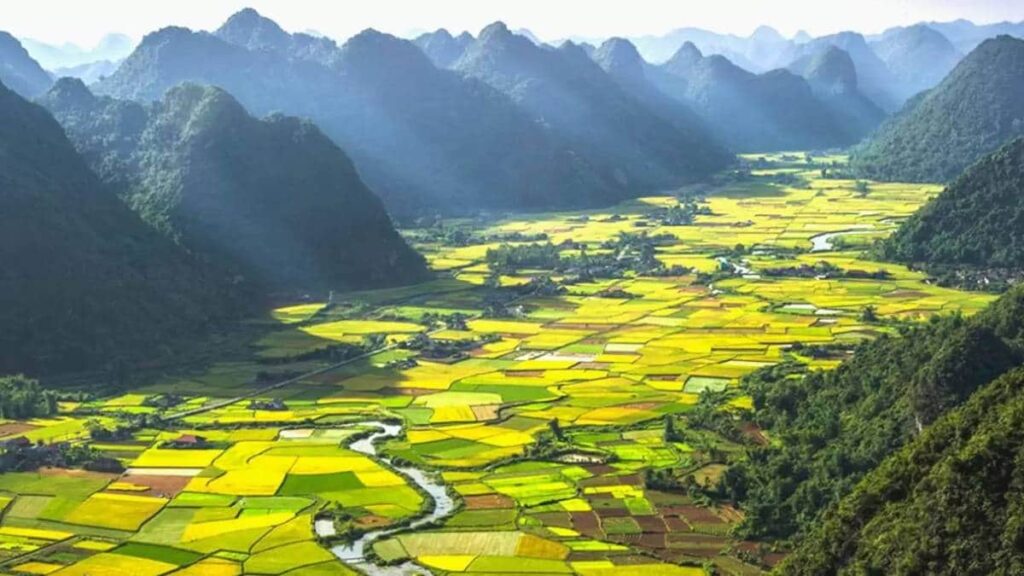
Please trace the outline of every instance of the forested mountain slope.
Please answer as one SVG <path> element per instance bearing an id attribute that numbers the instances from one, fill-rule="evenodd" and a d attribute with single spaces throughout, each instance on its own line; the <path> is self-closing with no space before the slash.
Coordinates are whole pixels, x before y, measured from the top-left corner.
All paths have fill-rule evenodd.
<path id="1" fill-rule="evenodd" d="M 855 152 L 851 160 L 852 168 L 863 177 L 891 181 L 932 182 L 948 182 L 960 174 L 964 169 L 1017 136 L 1024 135 L 1024 50 L 1024 41 L 1010 36 L 1002 36 L 983 43 L 966 57 L 937 87 L 910 100 L 901 112 L 887 122 L 867 144 Z"/>
<path id="2" fill-rule="evenodd" d="M 882 256 L 897 261 L 923 265 L 927 268 L 946 267 L 962 267 L 978 269 L 994 268 L 1016 270 L 1024 269 L 1024 138 L 1019 138 L 987 156 L 971 167 L 940 194 L 902 224 L 898 231 L 879 245 Z"/>
<path id="3" fill-rule="evenodd" d="M 219 88 L 185 85 L 170 90 L 161 101 L 149 106 L 92 95 L 79 80 L 62 79 L 43 101 L 65 125 L 72 140 L 94 168 L 145 220 L 183 246 L 235 275 L 273 289 L 340 289 L 402 284 L 425 276 L 425 263 L 396 232 L 379 199 L 364 185 L 346 155 L 311 123 L 277 115 L 261 120 L 251 117 L 235 99 Z"/>
<path id="4" fill-rule="evenodd" d="M 223 274 L 205 267 L 149 227 L 100 182 L 67 139 L 61 127 L 44 108 L 30 103 L 0 84 L 0 302 L 0 373 L 23 371 L 33 374 L 109 366 L 119 361 L 151 356 L 178 338 L 195 335 L 235 313 L 238 290 Z"/>
<path id="5" fill-rule="evenodd" d="M 1024 574 L 1024 370 L 1017 368 L 980 389 L 961 407 L 946 414 L 910 444 L 887 459 L 861 481 L 851 493 L 817 523 L 795 551 L 775 571 L 780 574 L 794 575 L 871 574 L 909 575 Z"/>
<path id="6" fill-rule="evenodd" d="M 993 303 L 986 311 L 972 318 L 938 317 L 926 324 L 903 329 L 900 337 L 884 336 L 859 347 L 852 358 L 833 371 L 801 374 L 794 366 L 781 365 L 757 373 L 745 383 L 754 400 L 754 420 L 778 440 L 778 445 L 752 449 L 747 458 L 729 470 L 724 484 L 732 498 L 741 503 L 746 514 L 744 531 L 756 537 L 784 538 L 808 534 L 820 524 L 823 512 L 851 493 L 860 480 L 950 410 L 965 402 L 975 391 L 1021 363 L 1024 343 L 1024 288 L 1018 288 Z"/>

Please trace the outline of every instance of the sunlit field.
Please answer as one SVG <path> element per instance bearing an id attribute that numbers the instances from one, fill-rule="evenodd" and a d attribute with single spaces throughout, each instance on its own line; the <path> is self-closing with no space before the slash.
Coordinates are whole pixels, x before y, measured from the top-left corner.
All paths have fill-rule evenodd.
<path id="1" fill-rule="evenodd" d="M 696 487 L 713 484 L 745 444 L 775 441 L 754 426 L 741 442 L 689 424 L 699 411 L 742 411 L 751 408 L 740 381 L 750 372 L 791 359 L 825 371 L 836 367 L 860 342 L 936 314 L 975 314 L 994 297 L 937 287 L 907 267 L 868 260 L 865 251 L 940 190 L 937 186 L 868 183 L 822 177 L 821 168 L 843 158 L 817 158 L 810 168 L 800 155 L 749 156 L 753 171 L 702 194 L 704 210 L 688 225 L 667 225 L 657 215 L 680 202 L 675 196 L 649 197 L 599 211 L 521 215 L 444 223 L 465 230 L 468 241 L 451 246 L 421 229 L 405 231 L 438 275 L 431 281 L 403 288 L 337 295 L 332 302 L 293 302 L 251 323 L 258 333 L 242 354 L 196 370 L 162 376 L 111 397 L 64 405 L 59 418 L 0 423 L 0 437 L 81 443 L 123 463 L 125 473 L 50 469 L 0 475 L 0 572 L 7 574 L 182 576 L 257 574 L 331 575 L 352 573 L 329 550 L 340 539 L 408 522 L 430 507 L 429 497 L 384 461 L 353 451 L 348 445 L 365 421 L 402 421 L 405 433 L 382 446 L 386 457 L 439 474 L 459 505 L 440 525 L 388 535 L 372 544 L 370 554 L 383 562 L 413 561 L 436 574 L 698 575 L 709 562 L 725 574 L 758 574 L 780 558 L 780 551 L 730 535 L 743 511 L 708 500 L 700 491 L 653 487 L 647 471 L 666 470 Z M 565 279 L 551 270 L 519 270 L 494 276 L 486 252 L 499 246 L 551 242 L 566 255 L 601 254 L 622 233 L 659 237 L 655 257 L 677 274 L 576 281 L 548 294 L 515 291 L 536 278 Z M 457 354 L 428 358 L 412 343 L 422 339 L 457 344 Z M 127 415 L 148 418 L 142 428 L 101 438 L 89 432 L 99 427 L 111 430 Z M 338 532 L 332 542 L 318 540 L 313 530 L 316 517 L 327 518 Z M 518 294 L 496 315 L 491 302 L 495 290 Z M 680 430 L 666 441 L 666 417 Z"/>

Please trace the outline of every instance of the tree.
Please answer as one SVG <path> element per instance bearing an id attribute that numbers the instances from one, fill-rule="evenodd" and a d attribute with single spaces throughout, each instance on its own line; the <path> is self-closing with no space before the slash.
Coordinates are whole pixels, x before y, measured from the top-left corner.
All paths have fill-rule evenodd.
<path id="1" fill-rule="evenodd" d="M 549 427 L 555 438 L 561 441 L 564 440 L 564 433 L 557 418 L 553 418 L 548 423 Z"/>
<path id="2" fill-rule="evenodd" d="M 665 416 L 664 429 L 664 433 L 663 437 L 666 442 L 679 441 L 679 435 L 675 426 L 675 419 L 671 415 Z"/>
<path id="3" fill-rule="evenodd" d="M 58 397 L 55 391 L 42 389 L 37 381 L 21 375 L 0 378 L 0 418 L 15 419 L 21 419 L 52 415 L 58 411 Z"/>

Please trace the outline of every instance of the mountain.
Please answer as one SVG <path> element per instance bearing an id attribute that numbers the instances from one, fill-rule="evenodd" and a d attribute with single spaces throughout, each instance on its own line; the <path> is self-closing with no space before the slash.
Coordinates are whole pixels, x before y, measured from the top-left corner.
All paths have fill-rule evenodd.
<path id="1" fill-rule="evenodd" d="M 0 31 L 0 81 L 10 89 L 26 98 L 33 98 L 45 92 L 52 85 L 52 80 L 49 75 L 28 53 L 22 46 L 18 40 L 6 32 Z"/>
<path id="2" fill-rule="evenodd" d="M 936 86 L 956 65 L 961 60 L 962 56 L 945 36 L 926 25 L 919 24 L 914 26 L 886 31 L 880 39 L 870 45 L 901 84 L 901 91 L 909 96 Z"/>
<path id="3" fill-rule="evenodd" d="M 695 45 L 686 42 L 668 62 L 659 66 L 651 78 L 662 91 L 693 108 L 726 144 L 738 151 L 793 150 L 835 147 L 856 142 L 861 135 L 848 132 L 844 127 L 815 96 L 806 80 L 786 70 L 777 70 L 759 75 L 744 70 L 721 55 L 704 56 Z"/>
<path id="4" fill-rule="evenodd" d="M 567 42 L 558 48 L 537 45 L 525 37 L 513 34 L 502 22 L 487 26 L 452 68 L 468 77 L 481 81 L 504 94 L 569 145 L 580 156 L 629 190 L 654 190 L 670 188 L 704 177 L 726 165 L 729 159 L 725 152 L 717 148 L 703 126 L 696 122 L 684 127 L 677 123 L 667 124 L 619 85 L 577 45 Z"/>
<path id="5" fill-rule="evenodd" d="M 449 68 L 459 59 L 466 49 L 475 39 L 467 31 L 454 38 L 447 30 L 442 28 L 434 32 L 420 35 L 413 41 L 438 68 Z"/>
<path id="6" fill-rule="evenodd" d="M 801 59 L 790 65 L 789 69 L 805 78 L 808 82 L 815 96 L 824 103 L 834 118 L 841 123 L 846 133 L 858 138 L 866 136 L 881 124 L 885 117 L 885 113 L 869 99 L 860 92 L 855 64 L 849 54 L 836 46 L 828 46 L 819 52 Z"/>
<path id="7" fill-rule="evenodd" d="M 928 323 L 901 329 L 899 336 L 882 336 L 857 348 L 853 356 L 832 372 L 808 372 L 799 365 L 781 365 L 755 373 L 744 383 L 755 404 L 752 418 L 774 438 L 773 445 L 754 449 L 728 472 L 722 488 L 742 506 L 746 516 L 741 530 L 749 536 L 780 538 L 816 533 L 836 510 L 845 515 L 846 496 L 857 491 L 860 480 L 877 474 L 876 469 L 889 469 L 882 463 L 917 438 L 990 382 L 1024 363 L 1024 287 L 1018 287 L 991 304 L 985 311 L 968 319 L 958 316 L 935 317 Z M 815 569 L 801 569 L 801 560 L 828 554 L 844 554 L 845 539 L 820 548 L 812 538 L 805 541 L 804 552 L 790 562 L 788 572 L 803 574 L 837 574 L 833 566 L 814 563 Z M 876 542 L 880 545 L 916 546 L 920 539 L 915 537 L 904 540 Z M 894 572 L 903 574 L 932 573 L 926 569 Z M 887 571 L 853 571 L 849 573 L 891 573 Z M 950 518 L 949 528 L 956 528 L 955 518 Z M 897 491 L 884 497 L 900 498 Z M 985 517 L 984 508 L 975 511 Z"/>
<path id="8" fill-rule="evenodd" d="M 1003 36 L 983 43 L 960 62 L 954 70 L 934 89 L 910 101 L 901 112 L 887 122 L 866 145 L 854 153 L 850 165 L 863 177 L 882 180 L 921 182 L 946 182 L 952 180 L 967 167 L 1016 136 L 1024 134 L 1024 48 L 1024 40 Z"/>
<path id="9" fill-rule="evenodd" d="M 60 125 L 40 106 L 32 104 L 0 84 L 0 298 L 5 304 L 0 310 L 0 373 L 25 372 L 36 374 L 101 367 L 124 360 L 152 359 L 178 339 L 193 337 L 239 311 L 240 287 L 229 285 L 226 276 L 203 265 L 152 230 L 97 179 L 67 139 Z"/>
<path id="10" fill-rule="evenodd" d="M 658 76 L 659 71 L 642 59 L 636 48 L 630 41 L 620 38 L 611 38 L 587 53 L 619 86 L 660 117 L 683 131 L 693 130 L 696 126 L 708 131 L 707 139 L 711 140 L 710 130 L 703 124 L 703 120 L 686 104 L 670 97 L 660 90 L 649 78 Z"/>
<path id="11" fill-rule="evenodd" d="M 69 43 L 57 46 L 27 38 L 22 38 L 21 42 L 32 57 L 48 70 L 54 71 L 59 68 L 66 68 L 79 66 L 98 61 L 117 61 L 127 57 L 135 46 L 135 42 L 126 35 L 113 33 L 105 35 L 94 47 L 88 49 Z"/>
<path id="12" fill-rule="evenodd" d="M 774 572 L 791 576 L 837 574 L 1019 574 L 1024 572 L 1024 416 L 1024 370 L 1014 370 L 974 394 L 965 405 L 942 418 L 902 450 L 895 453 L 864 478 L 838 506 L 832 508 Z"/>
<path id="13" fill-rule="evenodd" d="M 889 259 L 933 267 L 966 267 L 978 269 L 1000 268 L 1014 270 L 1024 269 L 1024 189 L 1024 138 L 1018 138 L 996 152 L 987 156 L 971 167 L 938 196 L 903 223 L 898 231 L 881 245 L 883 256 Z"/>
<path id="14" fill-rule="evenodd" d="M 648 66 L 632 43 L 624 38 L 611 38 L 600 45 L 590 55 L 593 60 L 610 76 L 621 85 L 639 88 L 647 83 Z"/>
<path id="15" fill-rule="evenodd" d="M 526 38 L 536 45 L 541 45 L 546 44 L 530 30 L 526 28 L 519 28 L 514 31 L 514 34 L 521 36 Z"/>
<path id="16" fill-rule="evenodd" d="M 112 74 L 117 70 L 119 63 L 106 60 L 102 60 L 65 68 L 57 68 L 52 71 L 57 78 L 68 77 L 78 78 L 88 84 L 97 82 L 103 78 Z"/>
<path id="17" fill-rule="evenodd" d="M 93 96 L 79 80 L 61 79 L 42 101 L 64 125 L 72 141 L 101 177 L 149 223 L 192 252 L 232 274 L 274 289 L 324 290 L 402 284 L 425 276 L 424 262 L 396 233 L 381 203 L 363 183 L 346 155 L 311 123 L 279 115 L 260 120 L 251 117 L 237 101 L 221 89 L 187 84 L 171 89 L 162 100 L 149 106 Z"/>
<path id="18" fill-rule="evenodd" d="M 721 55 L 748 71 L 757 72 L 766 72 L 783 66 L 794 59 L 793 42 L 785 39 L 775 30 L 767 26 L 761 26 L 747 37 L 729 34 L 722 34 L 698 28 L 682 28 L 674 30 L 662 36 L 647 36 L 630 38 L 644 58 L 650 62 L 660 64 L 667 62 L 686 43 L 693 44 L 706 55 Z"/>
<path id="19" fill-rule="evenodd" d="M 963 19 L 950 22 L 928 22 L 926 25 L 942 34 L 951 41 L 960 53 L 968 53 L 973 50 L 984 41 L 1002 35 L 1008 35 L 1024 39 L 1024 22 L 1003 22 L 979 25 Z"/>
<path id="20" fill-rule="evenodd" d="M 274 52 L 290 48 L 293 41 L 292 36 L 286 32 L 275 22 L 262 16 L 255 10 L 251 8 L 245 8 L 234 14 L 217 30 L 216 35 L 220 38 L 232 44 L 243 47 L 249 50 Z"/>
<path id="21" fill-rule="evenodd" d="M 506 97 L 485 84 L 436 67 L 415 44 L 371 30 L 360 33 L 339 47 L 329 40 L 301 34 L 290 35 L 286 43 L 272 25 L 244 11 L 214 34 L 170 27 L 148 35 L 116 73 L 95 85 L 96 92 L 120 98 L 148 101 L 160 98 L 166 90 L 184 81 L 215 85 L 224 88 L 257 116 L 277 111 L 311 119 L 350 155 L 370 188 L 378 191 L 390 211 L 400 218 L 426 213 L 468 213 L 482 209 L 578 207 L 605 204 L 638 192 L 602 174 L 611 170 L 590 165 Z"/>
<path id="22" fill-rule="evenodd" d="M 821 51 L 824 46 L 833 45 L 847 51 L 854 60 L 861 82 L 861 90 L 879 106 L 888 111 L 896 111 L 904 101 L 921 90 L 932 87 L 954 66 L 961 55 L 968 53 L 984 40 L 1001 35 L 1024 37 L 1024 22 L 977 25 L 965 20 L 951 22 L 930 22 L 889 29 L 885 33 L 867 38 L 852 31 L 816 38 L 802 31 L 788 39 L 769 27 L 761 27 L 749 36 L 722 34 L 698 28 L 680 28 L 660 36 L 629 37 L 647 61 L 660 64 L 666 62 L 687 42 L 692 43 L 706 55 L 721 55 L 748 71 L 760 73 L 787 66 L 799 59 Z"/>
<path id="23" fill-rule="evenodd" d="M 835 34 L 816 38 L 799 46 L 796 51 L 797 56 L 793 60 L 819 53 L 828 47 L 837 47 L 847 53 L 853 62 L 857 73 L 859 89 L 873 102 L 884 110 L 891 112 L 898 109 L 913 93 L 902 87 L 897 78 L 869 45 L 863 35 L 853 32 L 842 32 Z"/>

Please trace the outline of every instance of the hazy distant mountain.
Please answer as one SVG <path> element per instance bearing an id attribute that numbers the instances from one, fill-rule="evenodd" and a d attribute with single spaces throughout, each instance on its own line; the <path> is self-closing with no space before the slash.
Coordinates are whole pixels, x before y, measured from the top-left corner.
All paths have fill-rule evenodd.
<path id="1" fill-rule="evenodd" d="M 658 74 L 651 76 L 661 90 L 693 107 L 711 129 L 734 149 L 742 151 L 791 150 L 834 147 L 854 143 L 860 136 L 850 132 L 814 94 L 806 80 L 786 70 L 777 70 L 759 75 L 746 71 L 719 54 L 705 57 L 693 43 L 687 43 L 667 62 L 657 68 Z"/>
<path id="2" fill-rule="evenodd" d="M 428 57 L 435 65 L 441 68 L 447 68 L 454 64 L 474 40 L 473 36 L 465 31 L 455 38 L 446 30 L 442 28 L 434 32 L 420 35 L 413 41 Z"/>
<path id="3" fill-rule="evenodd" d="M 539 45 L 546 44 L 530 30 L 526 28 L 519 28 L 514 31 L 514 34 L 525 37 L 535 44 Z"/>
<path id="4" fill-rule="evenodd" d="M 900 88 L 907 97 L 935 86 L 956 66 L 962 56 L 944 35 L 925 25 L 916 25 L 911 27 L 888 30 L 879 40 L 871 43 L 871 46 L 900 83 Z"/>
<path id="5" fill-rule="evenodd" d="M 215 34 L 170 27 L 148 35 L 114 75 L 96 85 L 99 92 L 123 98 L 153 100 L 184 80 L 224 87 L 256 115 L 277 111 L 311 118 L 352 157 L 363 178 L 383 199 L 392 212 L 403 216 L 427 211 L 467 212 L 483 208 L 537 209 L 606 203 L 638 192 L 602 174 L 564 145 L 505 96 L 482 83 L 436 67 L 415 44 L 369 29 L 338 47 L 330 40 L 299 34 L 281 37 L 270 22 L 243 10 Z"/>
<path id="6" fill-rule="evenodd" d="M 864 37 L 848 32 L 814 39 L 803 30 L 787 40 L 770 27 L 762 27 L 747 37 L 731 34 L 723 34 L 697 28 L 680 28 L 663 35 L 634 37 L 629 38 L 647 61 L 654 63 L 665 63 L 685 42 L 691 42 L 706 55 L 723 55 L 736 65 L 753 72 L 762 72 L 789 65 L 793 61 L 819 51 L 823 44 L 835 45 L 849 52 L 857 67 L 862 89 L 871 99 L 884 108 L 894 111 L 907 98 L 922 89 L 930 88 L 941 79 L 938 69 L 951 69 L 956 61 L 939 36 L 923 33 L 920 28 L 925 27 L 950 41 L 954 54 L 966 54 L 984 40 L 1005 34 L 1024 38 L 1024 22 L 977 25 L 965 20 L 942 23 L 932 22 L 890 29 L 885 34 L 870 37 L 870 46 L 886 53 L 878 55 L 892 68 L 890 76 L 869 53 L 864 52 Z M 934 62 L 927 61 L 928 53 L 936 58 Z M 915 69 L 915 63 L 921 65 L 922 69 Z"/>
<path id="7" fill-rule="evenodd" d="M 927 26 L 939 32 L 949 39 L 960 53 L 968 53 L 978 46 L 984 40 L 1002 35 L 1008 35 L 1024 39 L 1024 22 L 1005 22 L 982 25 L 975 24 L 967 20 L 962 19 L 951 22 L 927 22 Z"/>
<path id="8" fill-rule="evenodd" d="M 868 135 L 872 131 L 885 119 L 885 112 L 860 92 L 856 68 L 848 53 L 836 46 L 827 46 L 816 54 L 804 57 L 790 65 L 789 69 L 805 78 L 817 98 L 824 103 L 834 117 L 851 137 L 858 139 Z"/>
<path id="9" fill-rule="evenodd" d="M 0 84 L 0 299 L 5 303 L 0 309 L 0 372 L 24 371 L 32 373 L 102 367 L 114 361 L 151 355 L 174 338 L 195 334 L 208 324 L 233 313 L 232 292 L 225 277 L 204 267 L 154 231 L 103 186 L 70 144 L 59 124 L 42 107 L 29 103 Z"/>
<path id="10" fill-rule="evenodd" d="M 591 58 L 607 73 L 621 85 L 633 92 L 637 92 L 647 89 L 656 89 L 647 79 L 648 70 L 650 66 L 643 59 L 632 43 L 622 38 L 611 38 L 603 43 L 590 54 Z"/>
<path id="11" fill-rule="evenodd" d="M 762 72 L 784 66 L 794 58 L 792 43 L 787 41 L 775 30 L 763 25 L 747 38 L 730 34 L 721 34 L 698 28 L 682 28 L 674 30 L 662 36 L 648 36 L 629 38 L 647 61 L 657 64 L 666 63 L 685 43 L 692 43 L 707 55 L 722 55 L 737 65 L 749 71 Z"/>
<path id="12" fill-rule="evenodd" d="M 614 81 L 652 111 L 681 130 L 690 131 L 698 127 L 707 132 L 709 140 L 716 139 L 710 129 L 695 111 L 686 104 L 663 93 L 651 79 L 660 73 L 656 68 L 645 62 L 632 43 L 622 38 L 612 38 L 603 43 L 599 48 L 591 48 L 588 54 Z"/>
<path id="13" fill-rule="evenodd" d="M 910 101 L 902 111 L 883 126 L 868 144 L 854 154 L 851 165 L 865 177 L 885 180 L 946 182 L 957 176 L 968 166 L 1015 137 L 1024 134 L 1024 49 L 1024 40 L 1003 36 L 983 43 L 960 62 L 954 70 L 935 88 Z"/>
<path id="14" fill-rule="evenodd" d="M 577 154 L 628 189 L 650 190 L 675 186 L 707 175 L 725 166 L 729 157 L 714 144 L 702 125 L 695 121 L 684 126 L 681 122 L 667 123 L 619 85 L 579 47 L 567 41 L 559 48 L 537 45 L 525 37 L 512 34 L 503 23 L 498 22 L 486 27 L 455 64 L 454 69 L 465 75 L 482 81 L 505 94 L 570 145 Z"/>
<path id="15" fill-rule="evenodd" d="M 13 91 L 27 98 L 32 98 L 46 91 L 52 83 L 51 77 L 28 53 L 22 46 L 17 39 L 5 32 L 0 31 L 0 81 Z"/>
<path id="16" fill-rule="evenodd" d="M 706 56 L 722 55 L 732 63 L 748 71 L 760 73 L 790 66 L 794 62 L 811 57 L 822 52 L 827 46 L 835 46 L 847 52 L 853 60 L 859 80 L 859 89 L 877 105 L 887 110 L 896 110 L 906 97 L 896 78 L 887 68 L 884 62 L 875 54 L 862 35 L 850 32 L 815 38 L 804 35 L 792 40 L 787 39 L 770 27 L 762 26 L 748 37 L 714 33 L 701 29 L 689 28 L 679 29 L 661 37 L 646 37 L 634 39 L 639 51 L 651 62 L 667 62 L 685 43 L 691 43 Z M 671 48 L 672 53 L 664 53 Z"/>
<path id="17" fill-rule="evenodd" d="M 894 260 L 925 265 L 931 268 L 938 266 L 965 267 L 981 269 L 1000 268 L 1016 270 L 1024 270 L 1024 236 L 1021 232 L 1024 221 L 1024 138 L 1018 138 L 972 166 L 937 197 L 906 221 L 895 234 L 883 243 L 884 255 Z"/>
<path id="18" fill-rule="evenodd" d="M 380 201 L 365 187 L 346 155 L 311 123 L 278 115 L 260 121 L 252 117 L 229 95 L 219 88 L 184 85 L 170 90 L 163 100 L 150 106 L 93 96 L 80 80 L 61 79 L 42 101 L 64 125 L 73 142 L 102 178 L 150 223 L 193 253 L 201 255 L 222 269 L 272 288 L 333 289 L 399 284 L 424 276 L 424 264 L 395 231 Z"/>
<path id="19" fill-rule="evenodd" d="M 52 71 L 57 78 L 66 77 L 80 78 L 85 83 L 90 84 L 98 81 L 104 77 L 108 76 L 115 72 L 119 66 L 119 62 L 114 62 L 107 60 L 102 60 L 65 68 L 57 68 Z"/>
<path id="20" fill-rule="evenodd" d="M 280 51 L 290 48 L 293 40 L 291 35 L 283 30 L 280 26 L 273 21 L 263 17 L 253 9 L 245 8 L 231 16 L 216 32 L 217 36 L 233 44 L 252 50 Z"/>
<path id="21" fill-rule="evenodd" d="M 846 52 L 853 62 L 856 69 L 859 89 L 878 106 L 887 111 L 897 110 L 910 95 L 906 89 L 902 88 L 898 79 L 888 68 L 885 63 L 870 47 L 862 34 L 851 32 L 842 33 L 816 38 L 798 47 L 797 53 L 800 57 L 813 56 L 829 46 L 835 46 Z"/>
<path id="22" fill-rule="evenodd" d="M 792 39 L 792 42 L 796 44 L 803 44 L 812 40 L 813 38 L 807 31 L 803 30 L 799 30 Z"/>
<path id="23" fill-rule="evenodd" d="M 32 57 L 48 70 L 73 67 L 93 62 L 104 61 L 118 61 L 128 56 L 134 48 L 135 44 L 130 38 L 122 34 L 107 34 L 92 48 L 86 49 L 70 43 L 57 46 L 22 37 L 21 41 Z"/>

